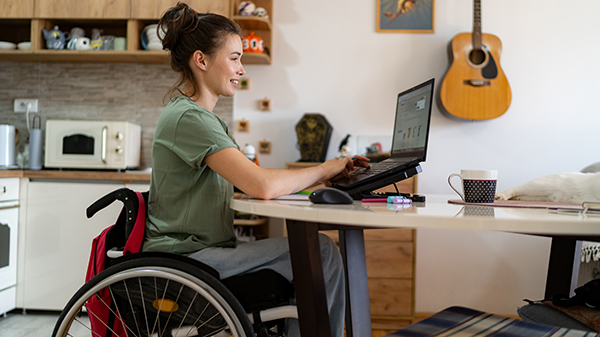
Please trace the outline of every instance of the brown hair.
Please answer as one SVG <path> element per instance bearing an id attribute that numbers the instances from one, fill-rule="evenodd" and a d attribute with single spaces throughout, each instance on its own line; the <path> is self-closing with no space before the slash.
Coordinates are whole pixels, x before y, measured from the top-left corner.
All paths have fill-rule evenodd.
<path id="1" fill-rule="evenodd" d="M 181 75 L 178 81 L 172 86 L 167 94 L 171 99 L 176 93 L 185 94 L 180 88 L 187 83 L 192 83 L 193 91 L 190 96 L 194 95 L 199 91 L 192 72 L 189 66 L 189 61 L 195 51 L 199 50 L 209 57 L 214 55 L 222 46 L 228 35 L 233 34 L 241 36 L 241 29 L 236 23 L 221 15 L 210 13 L 200 14 L 184 3 L 178 2 L 176 6 L 169 8 L 163 15 L 158 23 L 157 32 L 163 45 L 164 50 L 170 51 L 170 67 Z"/>

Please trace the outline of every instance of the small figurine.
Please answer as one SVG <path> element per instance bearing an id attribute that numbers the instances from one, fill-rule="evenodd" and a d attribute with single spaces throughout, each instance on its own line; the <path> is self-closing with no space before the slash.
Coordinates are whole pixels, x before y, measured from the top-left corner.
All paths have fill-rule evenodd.
<path id="1" fill-rule="evenodd" d="M 349 134 L 347 134 L 340 144 L 339 149 L 339 150 L 341 157 L 345 157 L 351 155 L 352 150 L 350 146 L 346 145 L 348 144 L 348 139 L 349 139 L 351 135 Z"/>
<path id="2" fill-rule="evenodd" d="M 246 157 L 257 165 L 259 165 L 258 159 L 256 156 L 256 150 L 253 145 L 247 144 L 246 144 L 243 151 Z"/>
<path id="3" fill-rule="evenodd" d="M 252 16 L 255 10 L 256 10 L 256 6 L 253 2 L 249 1 L 242 1 L 239 6 L 238 9 L 239 15 L 244 16 Z"/>

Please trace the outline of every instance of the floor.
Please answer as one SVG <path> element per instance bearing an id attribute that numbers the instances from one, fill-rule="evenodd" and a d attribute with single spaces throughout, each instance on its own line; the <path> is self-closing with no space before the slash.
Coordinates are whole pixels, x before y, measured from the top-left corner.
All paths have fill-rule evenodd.
<path id="1" fill-rule="evenodd" d="M 19 309 L 7 312 L 6 317 L 0 314 L 0 337 L 28 337 L 51 336 L 56 322 L 60 313 L 56 311 L 44 311 L 30 310 L 25 314 Z"/>

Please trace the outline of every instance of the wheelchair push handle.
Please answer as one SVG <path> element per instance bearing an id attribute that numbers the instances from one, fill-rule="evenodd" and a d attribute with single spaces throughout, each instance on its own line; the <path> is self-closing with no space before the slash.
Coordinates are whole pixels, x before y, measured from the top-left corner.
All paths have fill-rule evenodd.
<path id="1" fill-rule="evenodd" d="M 122 188 L 111 192 L 102 197 L 89 206 L 86 210 L 87 218 L 91 218 L 94 215 L 99 211 L 111 205 L 114 201 L 119 200 L 123 202 L 126 207 L 129 206 L 130 200 L 137 200 L 135 192 L 127 188 Z"/>

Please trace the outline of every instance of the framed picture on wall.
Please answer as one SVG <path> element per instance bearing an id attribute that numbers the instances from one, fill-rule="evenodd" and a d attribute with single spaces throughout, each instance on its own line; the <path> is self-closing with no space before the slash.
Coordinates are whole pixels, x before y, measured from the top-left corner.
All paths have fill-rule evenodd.
<path id="1" fill-rule="evenodd" d="M 435 0 L 377 0 L 377 32 L 404 33 L 434 33 L 434 7 Z"/>

